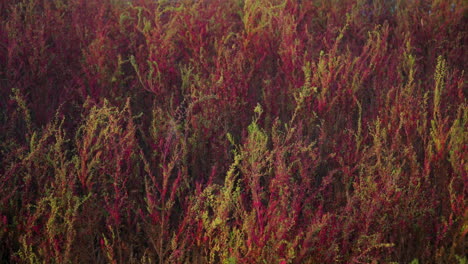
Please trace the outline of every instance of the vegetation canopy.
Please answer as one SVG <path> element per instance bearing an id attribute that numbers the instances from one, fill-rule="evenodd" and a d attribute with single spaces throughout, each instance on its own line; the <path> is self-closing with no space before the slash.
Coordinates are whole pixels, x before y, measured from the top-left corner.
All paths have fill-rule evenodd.
<path id="1" fill-rule="evenodd" d="M 467 79 L 468 7 L 466 0 L 153 0 L 0 0 L 0 263 L 270 263 L 275 264 L 332 263 L 467 263 L 468 123 Z"/>

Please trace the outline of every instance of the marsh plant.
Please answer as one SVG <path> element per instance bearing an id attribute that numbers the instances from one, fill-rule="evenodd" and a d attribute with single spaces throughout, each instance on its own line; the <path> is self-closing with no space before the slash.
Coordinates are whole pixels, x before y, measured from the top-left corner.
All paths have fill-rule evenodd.
<path id="1" fill-rule="evenodd" d="M 464 0 L 374 0 L 182 0 L 178 1 L 134 0 L 0 0 L 0 263 L 358 263 L 466 263 L 468 222 L 467 197 L 468 118 L 466 73 L 468 33 L 467 6 Z"/>

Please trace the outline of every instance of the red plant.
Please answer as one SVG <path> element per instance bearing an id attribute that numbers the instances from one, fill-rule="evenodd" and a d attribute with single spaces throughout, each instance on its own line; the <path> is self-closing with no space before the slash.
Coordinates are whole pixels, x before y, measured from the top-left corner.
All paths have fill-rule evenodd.
<path id="1" fill-rule="evenodd" d="M 304 1 L 280 0 L 187 0 L 175 1 L 53 0 L 0 0 L 0 199 L 0 262 L 10 263 L 320 263 L 464 263 L 467 231 L 467 129 L 468 116 L 466 80 L 467 7 L 462 0 L 445 1 L 431 0 L 407 1 L 324 0 Z"/>

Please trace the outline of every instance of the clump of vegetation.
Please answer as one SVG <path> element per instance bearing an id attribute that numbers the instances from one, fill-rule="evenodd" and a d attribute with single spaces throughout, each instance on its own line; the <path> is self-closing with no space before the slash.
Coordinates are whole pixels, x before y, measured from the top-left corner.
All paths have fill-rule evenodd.
<path id="1" fill-rule="evenodd" d="M 468 110 L 466 77 L 467 5 L 463 0 L 372 1 L 360 0 L 186 0 L 176 1 L 158 0 L 0 0 L 0 263 L 454 263 L 466 263 L 468 216 L 466 195 L 468 186 Z"/>

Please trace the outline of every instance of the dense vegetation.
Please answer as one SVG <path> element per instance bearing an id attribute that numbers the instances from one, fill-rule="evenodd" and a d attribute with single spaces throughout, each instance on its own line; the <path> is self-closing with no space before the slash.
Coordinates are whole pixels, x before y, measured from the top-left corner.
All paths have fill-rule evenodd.
<path id="1" fill-rule="evenodd" d="M 466 76 L 468 32 L 468 7 L 465 0 L 246 0 L 136 1 L 101 0 L 0 0 L 0 263 L 420 263 L 466 263 L 468 221 L 467 198 L 468 117 Z"/>

